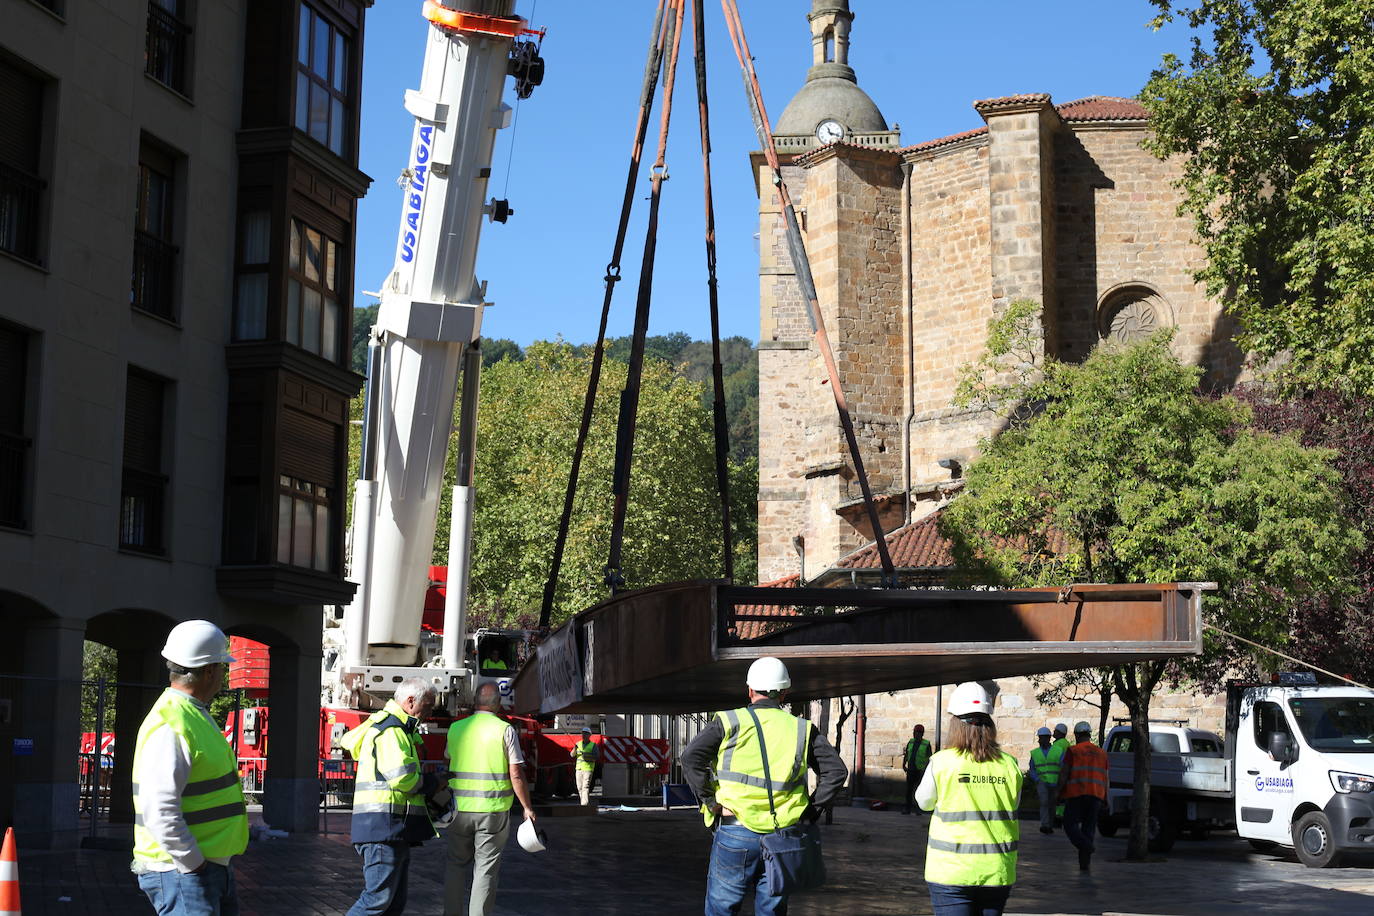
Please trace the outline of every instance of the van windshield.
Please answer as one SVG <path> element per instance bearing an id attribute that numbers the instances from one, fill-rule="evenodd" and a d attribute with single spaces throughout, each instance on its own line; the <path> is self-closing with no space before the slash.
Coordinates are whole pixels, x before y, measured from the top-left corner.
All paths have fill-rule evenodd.
<path id="1" fill-rule="evenodd" d="M 1374 698 L 1358 697 L 1331 697 L 1313 698 L 1290 698 L 1289 706 L 1306 742 L 1315 750 L 1339 753 L 1374 753 Z"/>

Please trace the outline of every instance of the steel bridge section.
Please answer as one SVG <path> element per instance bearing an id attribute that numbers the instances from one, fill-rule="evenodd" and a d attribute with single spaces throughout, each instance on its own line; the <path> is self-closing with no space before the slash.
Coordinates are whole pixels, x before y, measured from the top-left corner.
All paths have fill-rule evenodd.
<path id="1" fill-rule="evenodd" d="M 541 644 L 513 682 L 516 713 L 587 712 L 692 712 L 727 708 L 743 702 L 745 672 L 755 658 L 772 654 L 786 661 L 793 681 L 792 699 L 807 700 L 1201 654 L 1201 598 L 1212 584 L 1097 585 L 1011 590 L 745 588 L 718 581 L 690 581 L 622 593 L 576 615 Z"/>

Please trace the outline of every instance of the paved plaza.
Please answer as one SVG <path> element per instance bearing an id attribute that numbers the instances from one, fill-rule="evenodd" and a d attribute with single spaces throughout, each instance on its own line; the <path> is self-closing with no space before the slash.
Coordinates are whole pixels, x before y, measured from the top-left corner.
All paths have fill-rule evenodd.
<path id="1" fill-rule="evenodd" d="M 1147 864 L 1124 864 L 1124 839 L 1101 839 L 1090 877 L 1080 877 L 1070 845 L 1062 833 L 1042 837 L 1033 821 L 1024 821 L 1019 876 L 1008 911 L 1017 914 L 1151 914 L 1225 916 L 1244 914 L 1374 914 L 1374 867 L 1308 870 L 1290 855 L 1260 854 L 1230 833 L 1202 841 L 1180 841 L 1168 856 Z M 595 817 L 543 817 L 551 849 L 531 856 L 512 841 L 503 862 L 496 916 L 561 916 L 565 914 L 700 914 L 710 838 L 694 811 L 645 808 L 637 811 L 604 811 Z M 793 900 L 793 916 L 845 914 L 919 914 L 932 912 L 921 873 L 927 818 L 850 808 L 838 810 L 824 834 L 830 881 L 824 889 Z M 346 913 L 361 886 L 359 862 L 347 840 L 348 814 L 331 812 L 326 833 L 253 842 L 236 867 L 244 916 Z M 24 916 L 146 915 L 151 912 L 127 869 L 128 853 L 85 849 L 75 852 L 27 852 L 20 847 Z M 440 914 L 445 847 L 439 840 L 418 849 L 412 868 L 409 914 Z"/>

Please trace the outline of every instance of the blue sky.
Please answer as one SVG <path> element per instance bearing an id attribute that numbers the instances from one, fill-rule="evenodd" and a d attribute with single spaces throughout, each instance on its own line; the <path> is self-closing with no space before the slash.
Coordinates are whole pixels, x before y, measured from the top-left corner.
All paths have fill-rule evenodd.
<path id="1" fill-rule="evenodd" d="M 530 99 L 516 103 L 508 80 L 507 103 L 518 106 L 516 126 L 499 134 L 491 185 L 494 196 L 508 196 L 516 213 L 508 223 L 484 226 L 477 275 L 489 283 L 484 335 L 492 338 L 594 340 L 600 312 L 604 272 L 614 238 L 654 1 L 630 0 L 592 4 L 570 0 L 519 0 L 516 12 L 549 31 L 543 45 L 547 77 Z M 1134 96 L 1165 52 L 1184 53 L 1189 35 L 1177 25 L 1155 33 L 1147 25 L 1155 10 L 1147 0 L 1056 0 L 1052 2 L 851 0 L 854 21 L 850 63 L 889 123 L 900 123 L 904 146 L 982 125 L 972 100 L 1028 92 L 1048 92 L 1060 103 L 1090 95 Z M 373 304 L 360 290 L 377 289 L 391 269 L 401 202 L 394 180 L 406 163 L 413 121 L 401 106 L 404 90 L 419 85 L 425 28 L 419 0 L 379 0 L 367 15 L 360 166 L 375 182 L 359 208 L 354 305 Z M 757 339 L 757 203 L 747 156 L 757 145 L 718 0 L 705 0 L 722 333 Z M 667 160 L 670 180 L 664 183 L 651 333 L 682 331 L 704 340 L 709 334 L 705 281 L 700 153 L 689 32 L 684 41 Z M 810 62 L 807 0 L 742 0 L 740 7 L 772 121 L 804 81 Z M 642 244 L 649 149 L 609 326 L 612 335 L 630 333 Z"/>

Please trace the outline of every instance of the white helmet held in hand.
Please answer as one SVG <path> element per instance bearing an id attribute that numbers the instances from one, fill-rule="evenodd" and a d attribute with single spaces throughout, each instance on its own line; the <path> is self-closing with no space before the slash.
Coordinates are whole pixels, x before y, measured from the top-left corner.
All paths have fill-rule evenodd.
<path id="1" fill-rule="evenodd" d="M 192 620 L 180 623 L 171 630 L 161 654 L 164 658 L 184 668 L 193 669 L 216 663 L 227 663 L 235 661 L 228 651 L 228 639 L 221 629 L 207 620 Z"/>
<path id="2" fill-rule="evenodd" d="M 991 715 L 993 707 L 993 699 L 985 688 L 977 682 L 968 682 L 957 685 L 952 693 L 948 706 L 948 713 L 953 716 L 961 716 L 976 713 Z"/>
<path id="3" fill-rule="evenodd" d="M 760 658 L 753 662 L 749 669 L 746 680 L 747 686 L 759 693 L 789 689 L 791 685 L 790 677 L 786 667 L 781 660 L 775 657 L 768 656 Z"/>
<path id="4" fill-rule="evenodd" d="M 525 819 L 517 830 L 517 840 L 524 850 L 531 853 L 536 853 L 546 850 L 547 836 L 543 830 L 536 827 L 533 821 Z"/>

